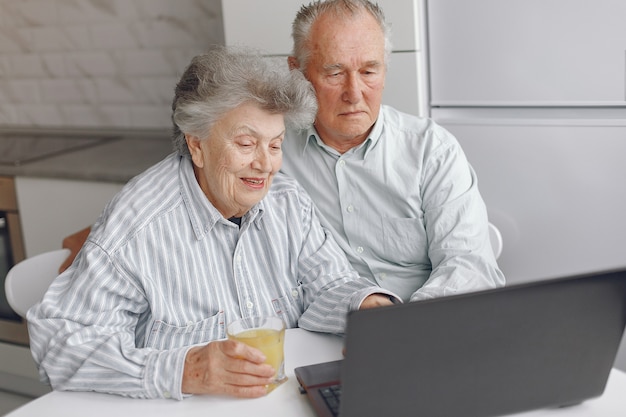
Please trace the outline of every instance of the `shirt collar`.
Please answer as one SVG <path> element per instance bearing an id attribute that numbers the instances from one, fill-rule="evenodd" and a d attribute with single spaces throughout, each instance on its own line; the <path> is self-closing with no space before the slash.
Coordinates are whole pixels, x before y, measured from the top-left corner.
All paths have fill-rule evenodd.
<path id="1" fill-rule="evenodd" d="M 180 156 L 179 173 L 179 178 L 181 191 L 181 195 L 188 213 L 195 235 L 198 240 L 202 239 L 219 222 L 223 222 L 226 224 L 232 224 L 229 220 L 224 218 L 220 212 L 211 204 L 198 184 L 193 168 L 192 162 L 188 157 Z M 241 228 L 242 230 L 247 223 L 253 222 L 257 223 L 261 218 L 264 211 L 264 201 L 262 200 L 254 206 L 242 217 Z"/>
<path id="2" fill-rule="evenodd" d="M 349 151 L 362 152 L 362 158 L 365 159 L 369 153 L 371 149 L 373 149 L 379 141 L 383 133 L 384 117 L 383 107 L 381 106 L 378 117 L 369 135 L 363 143 Z M 313 124 L 306 131 L 306 140 L 302 151 L 304 155 L 309 144 L 314 141 L 318 146 L 330 153 L 337 156 L 342 156 L 335 150 L 323 142 Z"/>

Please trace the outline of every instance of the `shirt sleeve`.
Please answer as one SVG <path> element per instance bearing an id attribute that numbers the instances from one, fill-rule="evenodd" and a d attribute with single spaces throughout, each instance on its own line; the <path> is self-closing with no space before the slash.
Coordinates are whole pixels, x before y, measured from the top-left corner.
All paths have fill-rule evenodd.
<path id="1" fill-rule="evenodd" d="M 478 188 L 476 175 L 455 138 L 446 131 L 436 130 L 433 134 L 440 135 L 437 141 L 443 144 L 427 159 L 422 181 L 424 221 L 428 238 L 428 253 L 432 266 L 432 272 L 424 285 L 411 296 L 411 301 L 433 298 L 463 292 L 475 291 L 504 285 L 504 276 L 498 267 L 489 239 L 487 210 Z"/>
<path id="2" fill-rule="evenodd" d="M 104 392 L 137 398 L 171 398 L 182 399 L 181 389 L 184 360 L 189 347 L 162 351 L 146 348 L 137 348 L 135 344 L 135 329 L 138 315 L 148 307 L 142 290 L 112 262 L 109 256 L 100 247 L 87 242 L 75 263 L 54 281 L 41 302 L 30 309 L 27 315 L 33 357 L 38 365 L 41 381 L 50 384 L 55 390 L 94 391 Z"/>
<path id="3" fill-rule="evenodd" d="M 346 320 L 348 311 L 358 309 L 362 301 L 369 295 L 376 293 L 382 293 L 398 298 L 391 292 L 373 284 L 368 280 L 359 276 L 328 230 L 322 227 L 311 203 L 306 205 L 303 217 L 303 226 L 307 229 L 301 253 L 298 262 L 298 272 L 304 295 L 304 311 L 299 319 L 298 326 L 307 330 L 340 334 L 345 332 Z"/>

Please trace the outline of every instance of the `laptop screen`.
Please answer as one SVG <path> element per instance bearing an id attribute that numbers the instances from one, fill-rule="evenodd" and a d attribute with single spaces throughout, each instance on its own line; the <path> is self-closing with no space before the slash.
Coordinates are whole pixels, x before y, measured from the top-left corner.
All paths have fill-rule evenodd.
<path id="1" fill-rule="evenodd" d="M 346 334 L 346 354 L 341 371 L 341 402 L 339 408 L 341 417 L 393 415 L 455 416 L 476 417 L 493 416 L 540 408 L 571 405 L 602 394 L 616 355 L 626 323 L 626 271 L 611 271 L 594 274 L 534 282 L 491 290 L 350 313 Z"/>

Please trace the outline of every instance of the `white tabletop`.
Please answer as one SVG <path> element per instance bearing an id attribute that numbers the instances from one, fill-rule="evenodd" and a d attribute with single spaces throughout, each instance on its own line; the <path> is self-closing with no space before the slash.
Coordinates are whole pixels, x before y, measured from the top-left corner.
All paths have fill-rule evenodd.
<path id="1" fill-rule="evenodd" d="M 228 415 L 246 415 L 280 417 L 314 417 L 315 415 L 305 396 L 299 393 L 297 381 L 293 371 L 295 367 L 342 358 L 342 338 L 330 335 L 313 333 L 298 329 L 289 329 L 285 341 L 286 370 L 289 380 L 262 399 L 239 399 L 223 397 L 193 396 L 182 401 L 170 400 L 141 400 L 106 394 L 73 392 L 52 392 L 29 403 L 7 415 L 7 417 L 85 417 L 106 417 L 136 415 L 148 415 L 152 417 L 200 416 L 204 417 Z M 559 409 L 549 409 L 517 414 L 516 417 L 626 417 L 626 374 L 613 368 L 605 392 L 601 397 L 587 401 L 577 406 Z"/>

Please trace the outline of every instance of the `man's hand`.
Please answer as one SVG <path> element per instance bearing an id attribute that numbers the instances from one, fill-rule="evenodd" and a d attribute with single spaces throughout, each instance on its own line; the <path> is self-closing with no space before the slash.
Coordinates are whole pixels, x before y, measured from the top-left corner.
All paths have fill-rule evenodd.
<path id="1" fill-rule="evenodd" d="M 393 305 L 394 304 L 391 300 L 389 295 L 379 293 L 375 293 L 370 295 L 363 300 L 359 308 L 360 309 L 374 308 L 377 307 Z"/>
<path id="2" fill-rule="evenodd" d="M 254 398 L 266 395 L 267 391 L 267 385 L 273 382 L 275 371 L 271 366 L 263 363 L 266 359 L 262 352 L 243 343 L 231 340 L 214 341 L 202 347 L 195 347 L 189 350 L 185 362 L 182 385 L 182 392 L 186 394 L 210 394 L 225 395 L 237 397 Z"/>
<path id="3" fill-rule="evenodd" d="M 62 247 L 65 248 L 70 249 L 70 253 L 59 269 L 59 273 L 61 273 L 70 266 L 76 256 L 82 247 L 88 236 L 92 228 L 88 227 L 64 238 L 62 242 Z"/>

